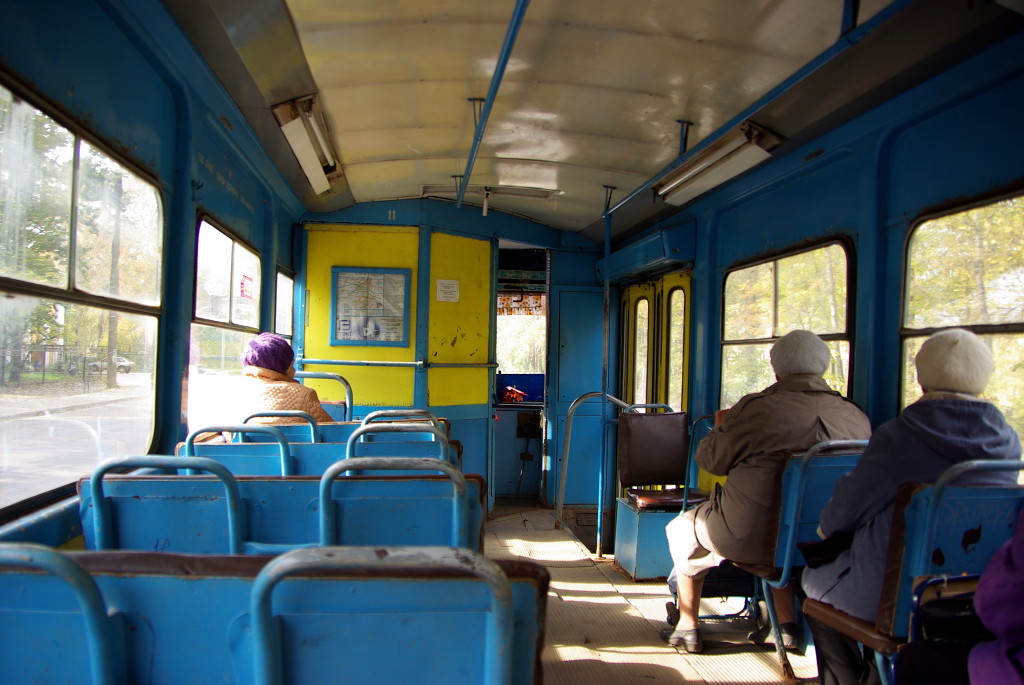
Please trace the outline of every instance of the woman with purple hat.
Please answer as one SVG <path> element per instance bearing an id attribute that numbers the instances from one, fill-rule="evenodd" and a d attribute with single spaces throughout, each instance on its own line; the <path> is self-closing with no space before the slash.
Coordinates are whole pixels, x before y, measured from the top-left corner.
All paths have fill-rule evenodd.
<path id="1" fill-rule="evenodd" d="M 334 422 L 333 418 L 323 409 L 316 391 L 294 380 L 295 370 L 293 364 L 295 353 L 287 340 L 279 335 L 268 333 L 261 333 L 249 342 L 241 358 L 245 380 L 246 406 L 250 414 L 265 411 L 276 411 L 295 410 L 308 413 L 318 422 Z M 302 423 L 301 419 L 282 417 L 257 417 L 250 422 L 262 424 L 281 424 Z"/>

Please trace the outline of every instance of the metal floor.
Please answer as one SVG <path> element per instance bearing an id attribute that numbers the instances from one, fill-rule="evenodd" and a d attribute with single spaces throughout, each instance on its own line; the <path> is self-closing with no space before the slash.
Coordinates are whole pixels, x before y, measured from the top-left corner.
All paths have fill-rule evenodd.
<path id="1" fill-rule="evenodd" d="M 750 645 L 744 637 L 752 628 L 749 621 L 734 619 L 703 622 L 705 650 L 696 656 L 668 646 L 660 639 L 659 632 L 665 625 L 665 603 L 668 599 L 665 582 L 634 582 L 617 569 L 610 554 L 599 560 L 565 529 L 554 529 L 555 518 L 552 510 L 498 500 L 493 517 L 485 526 L 485 554 L 494 559 L 519 558 L 533 561 L 546 567 L 551 574 L 543 664 L 545 685 L 585 685 L 715 683 L 773 684 L 784 682 L 773 648 Z M 790 661 L 801 683 L 817 682 L 813 651 L 804 656 L 790 653 Z M 702 603 L 702 614 L 733 614 L 739 600 L 709 599 Z"/>

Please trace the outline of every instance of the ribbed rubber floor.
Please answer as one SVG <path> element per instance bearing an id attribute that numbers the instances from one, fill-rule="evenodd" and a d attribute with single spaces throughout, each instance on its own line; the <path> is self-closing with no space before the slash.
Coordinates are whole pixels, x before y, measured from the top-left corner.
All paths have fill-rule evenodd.
<path id="1" fill-rule="evenodd" d="M 659 631 L 666 626 L 664 605 L 669 600 L 664 582 L 633 582 L 616 567 L 612 555 L 597 559 L 565 529 L 556 529 L 552 510 L 499 503 L 485 529 L 485 553 L 492 558 L 527 558 L 548 568 L 551 577 L 543 661 L 545 685 L 585 685 L 713 683 L 785 683 L 774 649 L 750 645 L 744 637 L 753 627 L 750 621 L 740 618 L 703 621 L 705 651 L 695 656 L 668 646 L 660 639 Z M 791 653 L 789 660 L 801 682 L 815 682 L 816 670 L 812 651 L 807 656 Z M 743 604 L 737 600 L 706 599 L 702 604 L 702 614 L 734 614 Z"/>

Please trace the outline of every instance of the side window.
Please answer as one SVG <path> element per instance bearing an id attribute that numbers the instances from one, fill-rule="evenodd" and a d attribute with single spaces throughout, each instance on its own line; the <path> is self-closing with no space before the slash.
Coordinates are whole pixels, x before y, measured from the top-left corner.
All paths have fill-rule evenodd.
<path id="1" fill-rule="evenodd" d="M 963 327 L 974 331 L 991 347 L 995 363 L 995 371 L 984 395 L 997 405 L 1018 433 L 1024 432 L 1024 268 L 1024 196 L 1017 196 L 975 208 L 924 221 L 913 230 L 908 244 L 902 341 L 903 388 L 901 406 L 909 405 L 920 396 L 913 360 L 923 340 L 934 331 L 949 327 Z"/>
<path id="2" fill-rule="evenodd" d="M 768 354 L 774 341 L 791 330 L 802 329 L 815 332 L 827 342 L 831 350 L 833 362 L 825 376 L 831 387 L 846 395 L 848 389 L 850 342 L 848 328 L 847 256 L 843 247 L 837 243 L 728 273 L 725 283 L 724 302 L 721 407 L 729 407 L 746 394 L 760 390 L 775 382 Z"/>
<path id="3" fill-rule="evenodd" d="M 0 507 L 56 488 L 90 472 L 103 459 L 148 452 L 154 427 L 156 343 L 161 301 L 164 216 L 159 190 L 152 183 L 0 85 L 0 294 L 0 393 L 18 398 L 2 410 L 0 436 L 4 457 L 0 466 Z M 50 450 L 40 462 L 38 436 L 48 436 L 59 449 Z"/>
<path id="4" fill-rule="evenodd" d="M 200 319 L 249 327 L 258 327 L 260 297 L 261 267 L 258 255 L 239 241 L 235 240 L 204 220 L 200 223 L 197 257 L 196 296 L 195 316 Z"/>

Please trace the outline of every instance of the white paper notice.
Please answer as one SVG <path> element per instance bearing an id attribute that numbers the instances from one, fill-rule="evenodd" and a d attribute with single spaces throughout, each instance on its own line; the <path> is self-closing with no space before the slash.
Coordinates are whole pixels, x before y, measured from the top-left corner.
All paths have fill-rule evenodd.
<path id="1" fill-rule="evenodd" d="M 459 280 L 435 279 L 436 287 L 436 301 L 453 302 L 459 302 Z"/>

